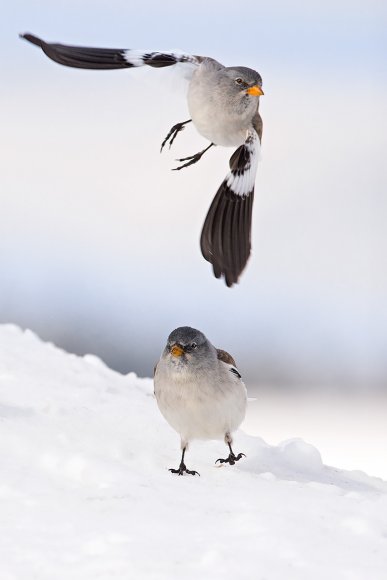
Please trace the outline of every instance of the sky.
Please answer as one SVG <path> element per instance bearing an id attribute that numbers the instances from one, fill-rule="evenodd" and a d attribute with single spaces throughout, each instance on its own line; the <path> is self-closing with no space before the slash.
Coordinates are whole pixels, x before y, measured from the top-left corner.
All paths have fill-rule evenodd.
<path id="1" fill-rule="evenodd" d="M 4 9 L 0 25 L 2 154 L 0 161 L 1 230 L 0 255 L 0 322 L 12 322 L 31 329 L 69 351 L 98 354 L 112 368 L 149 377 L 171 329 L 184 324 L 201 329 L 215 345 L 230 351 L 250 386 L 297 387 L 365 392 L 387 388 L 387 371 L 386 174 L 386 102 L 385 45 L 386 9 L 382 2 L 246 2 L 236 10 L 234 2 L 161 3 L 145 1 L 135 6 L 123 1 L 16 2 Z M 172 150 L 159 155 L 160 144 L 172 125 L 188 118 L 184 87 L 170 70 L 86 71 L 68 69 L 50 61 L 39 49 L 19 39 L 17 34 L 29 31 L 49 41 L 83 45 L 163 50 L 179 48 L 189 53 L 212 56 L 226 65 L 246 65 L 260 71 L 265 93 L 260 108 L 264 124 L 261 162 L 257 176 L 253 225 L 253 253 L 238 286 L 230 290 L 212 276 L 210 265 L 200 256 L 199 233 L 213 195 L 227 172 L 232 149 L 212 148 L 197 165 L 174 173 L 175 157 L 185 157 L 207 146 L 191 125 L 176 139 Z"/>

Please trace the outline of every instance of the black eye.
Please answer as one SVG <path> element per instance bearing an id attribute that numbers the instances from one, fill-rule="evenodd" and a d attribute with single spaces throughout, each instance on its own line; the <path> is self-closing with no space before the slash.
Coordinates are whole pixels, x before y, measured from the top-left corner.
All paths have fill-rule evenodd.
<path id="1" fill-rule="evenodd" d="M 243 84 L 243 79 L 239 77 L 235 79 L 235 82 L 240 85 Z"/>
<path id="2" fill-rule="evenodd" d="M 193 342 L 192 342 L 190 346 L 191 346 L 192 349 L 196 349 L 197 347 L 197 343 Z"/>

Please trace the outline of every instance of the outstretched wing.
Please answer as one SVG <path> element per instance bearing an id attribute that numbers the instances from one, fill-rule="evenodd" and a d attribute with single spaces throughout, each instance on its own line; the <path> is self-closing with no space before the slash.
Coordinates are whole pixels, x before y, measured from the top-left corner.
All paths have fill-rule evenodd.
<path id="1" fill-rule="evenodd" d="M 223 276 L 228 287 L 238 282 L 239 277 L 245 267 L 250 254 L 251 246 L 251 227 L 255 180 L 259 158 L 262 129 L 262 119 L 257 112 L 254 122 L 254 127 L 248 133 L 245 143 L 234 152 L 230 159 L 230 171 L 222 183 L 215 196 L 206 217 L 201 236 L 201 250 L 204 258 L 212 264 L 216 278 Z"/>
<path id="2" fill-rule="evenodd" d="M 74 46 L 55 43 L 48 43 L 30 33 L 20 34 L 20 37 L 40 47 L 49 58 L 60 64 L 70 67 L 88 69 L 95 69 L 104 70 L 137 67 L 147 65 L 156 68 L 171 66 L 180 63 L 185 63 L 192 66 L 199 65 L 203 57 L 196 56 L 183 53 L 168 52 L 146 51 L 126 49 L 99 48 Z"/>

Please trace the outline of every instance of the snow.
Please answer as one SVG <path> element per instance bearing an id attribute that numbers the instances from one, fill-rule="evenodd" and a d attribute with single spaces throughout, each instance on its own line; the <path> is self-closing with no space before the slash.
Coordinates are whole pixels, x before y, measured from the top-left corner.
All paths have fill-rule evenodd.
<path id="1" fill-rule="evenodd" d="M 318 449 L 300 439 L 293 439 L 271 447 L 261 439 L 237 432 L 234 449 L 248 455 L 235 466 L 214 467 L 214 460 L 225 455 L 225 445 L 220 441 L 193 443 L 186 457 L 187 467 L 199 471 L 201 476 L 174 477 L 167 469 L 179 464 L 179 439 L 158 412 L 151 379 L 139 379 L 132 373 L 125 376 L 108 369 L 96 356 L 76 357 L 12 325 L 0 325 L 0 491 L 1 513 L 0 524 L 1 580 L 84 580 L 200 578 L 212 579 L 312 580 L 375 580 L 387 578 L 387 483 L 360 472 L 350 472 L 323 465 Z"/>

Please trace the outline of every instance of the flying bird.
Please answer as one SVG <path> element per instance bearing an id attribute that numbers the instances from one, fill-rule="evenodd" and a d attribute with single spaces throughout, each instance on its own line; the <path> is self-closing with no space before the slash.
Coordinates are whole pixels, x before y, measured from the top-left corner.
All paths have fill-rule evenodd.
<path id="1" fill-rule="evenodd" d="M 215 348 L 202 332 L 190 327 L 179 327 L 170 333 L 160 359 L 154 370 L 154 390 L 159 409 L 172 428 L 180 434 L 182 455 L 179 467 L 170 471 L 179 475 L 187 474 L 194 475 L 199 472 L 187 469 L 185 462 L 185 454 L 190 441 L 197 439 L 224 439 L 230 451 L 227 458 L 219 458 L 216 462 L 233 465 L 243 457 L 243 453 L 235 454 L 232 448 L 232 433 L 239 427 L 245 416 L 247 400 L 246 389 L 232 356 L 225 351 Z"/>
<path id="2" fill-rule="evenodd" d="M 191 121 L 198 132 L 210 142 L 206 148 L 195 154 L 178 160 L 182 164 L 175 169 L 180 170 L 197 163 L 212 146 L 237 147 L 229 161 L 230 169 L 216 193 L 206 217 L 202 230 L 200 244 L 203 257 L 212 264 L 214 275 L 218 278 L 224 277 L 226 285 L 230 287 L 237 282 L 247 263 L 251 249 L 251 230 L 254 189 L 262 136 L 262 121 L 259 111 L 259 99 L 262 94 L 262 77 L 255 70 L 241 66 L 226 67 L 212 58 L 174 52 L 140 51 L 141 50 L 83 47 L 46 42 L 31 34 L 27 33 L 19 36 L 40 47 L 49 58 L 63 65 L 76 68 L 105 70 L 146 66 L 157 68 L 179 65 L 185 77 L 189 79 L 188 96 L 189 119 L 174 125 L 162 143 L 161 151 L 166 144 L 171 146 L 179 132 Z"/>

